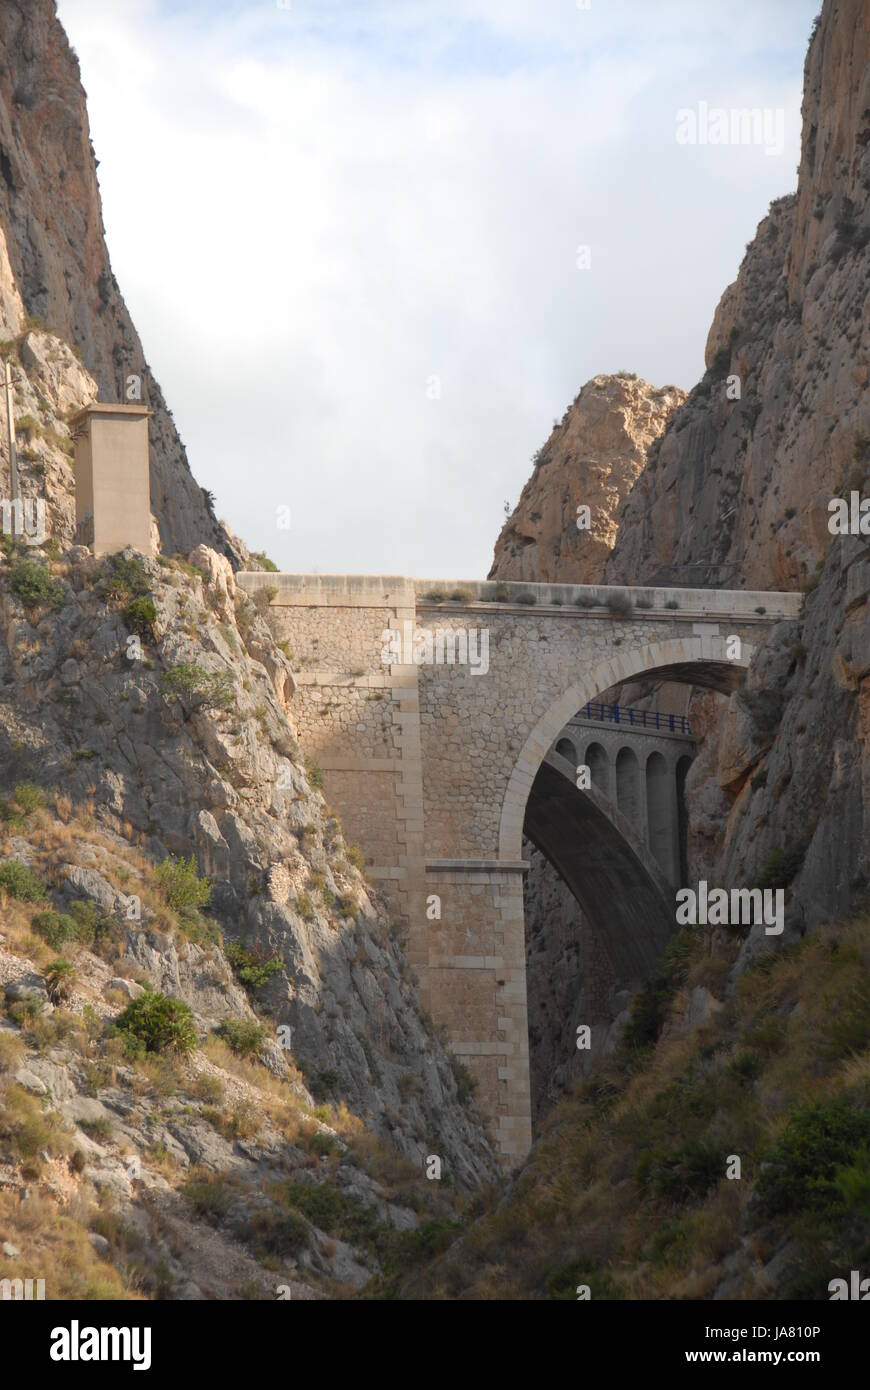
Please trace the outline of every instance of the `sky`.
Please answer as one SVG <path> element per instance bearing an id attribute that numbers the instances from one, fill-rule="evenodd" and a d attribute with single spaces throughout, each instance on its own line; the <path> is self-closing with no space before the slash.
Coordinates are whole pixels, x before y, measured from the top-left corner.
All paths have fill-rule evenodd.
<path id="1" fill-rule="evenodd" d="M 185 444 L 193 471 L 233 530 L 286 571 L 402 574 L 463 580 L 485 577 L 504 516 L 530 474 L 532 457 L 584 383 L 596 374 L 629 369 L 660 385 L 692 386 L 704 372 L 704 347 L 713 313 L 770 201 L 796 187 L 803 63 L 817 0 L 367 0 L 58 0 L 58 12 L 81 63 L 113 269 Z M 749 139 L 718 141 L 715 112 L 745 108 L 766 112 L 767 126 Z"/>

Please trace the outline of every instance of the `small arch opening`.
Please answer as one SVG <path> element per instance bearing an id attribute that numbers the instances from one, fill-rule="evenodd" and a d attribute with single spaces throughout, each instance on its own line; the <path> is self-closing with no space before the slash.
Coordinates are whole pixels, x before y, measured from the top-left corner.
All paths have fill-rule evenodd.
<path id="1" fill-rule="evenodd" d="M 587 748 L 585 760 L 590 769 L 590 776 L 593 787 L 603 795 L 609 798 L 610 794 L 608 757 L 606 751 L 600 743 L 591 743 Z"/>
<path id="2" fill-rule="evenodd" d="M 640 824 L 640 771 L 637 757 L 632 748 L 624 747 L 617 753 L 616 764 L 617 808 L 634 827 Z"/>

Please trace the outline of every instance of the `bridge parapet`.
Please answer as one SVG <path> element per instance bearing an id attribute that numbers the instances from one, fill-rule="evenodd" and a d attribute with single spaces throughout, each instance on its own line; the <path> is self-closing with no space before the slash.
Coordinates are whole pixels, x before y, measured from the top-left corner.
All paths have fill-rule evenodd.
<path id="1" fill-rule="evenodd" d="M 525 583 L 508 581 L 420 579 L 403 576 L 386 576 L 244 571 L 237 573 L 238 584 L 251 595 L 261 589 L 275 589 L 270 606 L 385 607 L 400 601 L 405 608 L 410 600 L 422 610 L 436 609 L 451 612 L 483 606 L 487 609 L 515 609 L 524 614 L 530 609 L 561 610 L 562 614 L 654 618 L 660 615 L 668 621 L 688 621 L 711 618 L 763 624 L 799 617 L 803 602 L 802 593 L 678 587 L 622 586 Z M 620 613 L 620 595 L 632 605 L 627 612 Z"/>

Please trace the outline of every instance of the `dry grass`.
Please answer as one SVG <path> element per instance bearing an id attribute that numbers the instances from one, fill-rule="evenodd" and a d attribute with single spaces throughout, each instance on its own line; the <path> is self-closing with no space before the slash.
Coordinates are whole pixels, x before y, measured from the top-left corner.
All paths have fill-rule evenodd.
<path id="1" fill-rule="evenodd" d="M 14 1268 L 15 1277 L 44 1278 L 46 1300 L 93 1299 L 97 1300 L 133 1298 L 137 1296 L 115 1269 L 100 1258 L 87 1238 L 91 1212 L 72 1204 L 64 1208 L 53 1199 L 36 1193 L 22 1203 L 17 1194 L 0 1189 L 0 1238 L 18 1246 L 22 1253 Z M 3 1274 L 12 1277 L 11 1271 L 4 1267 Z"/>
<path id="2" fill-rule="evenodd" d="M 551 1113 L 527 1167 L 508 1193 L 497 1189 L 480 1218 L 412 1290 L 436 1297 L 490 1298 L 569 1297 L 573 1281 L 589 1283 L 594 1297 L 709 1299 L 722 1278 L 722 1261 L 738 1253 L 745 1296 L 771 1296 L 760 1270 L 788 1229 L 782 1225 L 767 1244 L 751 1233 L 742 1245 L 748 1201 L 766 1153 L 797 1108 L 841 1098 L 858 1109 L 870 1107 L 870 920 L 829 926 L 801 943 L 774 951 L 765 963 L 743 974 L 736 995 L 700 1031 L 667 1032 L 651 1052 L 636 1058 L 631 1075 L 625 1058 L 607 1063 L 594 1084 L 582 1084 Z M 700 940 L 684 986 L 671 1001 L 671 1019 L 683 1014 L 691 984 L 725 977 L 735 952 L 733 941 L 722 942 L 719 956 Z M 668 1173 L 671 1162 L 685 1177 L 660 1188 L 647 1174 Z M 729 1181 L 725 1175 L 725 1155 L 741 1157 L 742 1179 Z M 849 1241 L 848 1227 L 822 1228 L 824 1241 Z M 713 1155 L 709 1179 L 703 1166 L 705 1151 Z"/>

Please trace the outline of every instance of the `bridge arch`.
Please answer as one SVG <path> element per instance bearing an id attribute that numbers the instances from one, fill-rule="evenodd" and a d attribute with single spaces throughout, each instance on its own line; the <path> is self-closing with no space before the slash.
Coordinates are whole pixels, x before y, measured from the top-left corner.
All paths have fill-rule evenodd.
<path id="1" fill-rule="evenodd" d="M 658 679 L 704 686 L 728 693 L 738 685 L 754 654 L 755 646 L 743 641 L 740 657 L 729 657 L 724 638 L 709 636 L 678 637 L 632 649 L 596 664 L 551 704 L 527 738 L 515 762 L 503 799 L 499 827 L 498 858 L 514 862 L 522 858 L 523 827 L 528 799 L 539 769 L 554 741 L 577 711 L 606 690 L 641 675 Z"/>
<path id="2" fill-rule="evenodd" d="M 543 761 L 529 798 L 525 827 L 527 837 L 552 865 L 599 934 L 600 943 L 616 975 L 624 985 L 640 982 L 649 975 L 674 928 L 672 887 L 631 821 L 597 789 L 577 790 L 573 767 L 554 750 Z"/>

